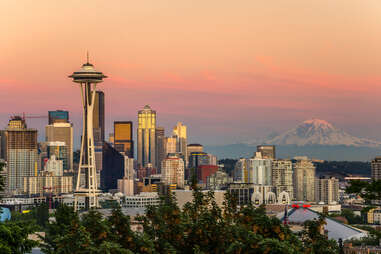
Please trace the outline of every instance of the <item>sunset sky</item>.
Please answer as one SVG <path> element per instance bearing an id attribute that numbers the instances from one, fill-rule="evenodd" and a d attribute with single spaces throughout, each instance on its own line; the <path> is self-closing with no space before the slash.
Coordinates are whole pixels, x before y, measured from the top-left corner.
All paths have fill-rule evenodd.
<path id="1" fill-rule="evenodd" d="M 354 135 L 381 140 L 381 0 L 281 0 L 273 1 L 251 0 L 111 0 L 84 0 L 46 1 L 0 0 L 0 128 L 5 127 L 11 114 L 47 115 L 47 110 L 64 109 L 70 111 L 78 140 L 81 127 L 80 89 L 66 77 L 85 63 L 86 51 L 90 51 L 90 62 L 110 77 L 99 87 L 105 92 L 107 128 L 110 133 L 113 120 L 137 120 L 137 110 L 148 104 L 157 111 L 159 124 L 165 127 L 168 132 L 180 120 L 189 127 L 190 141 L 206 144 L 224 144 L 240 142 L 286 130 L 307 119 L 314 118 L 324 119 Z M 48 119 L 30 119 L 27 125 L 42 131 Z"/>

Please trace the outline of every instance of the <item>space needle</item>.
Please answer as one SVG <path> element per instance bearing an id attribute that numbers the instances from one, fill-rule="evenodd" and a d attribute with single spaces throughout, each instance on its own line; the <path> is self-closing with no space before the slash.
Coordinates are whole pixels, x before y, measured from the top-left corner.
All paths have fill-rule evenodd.
<path id="1" fill-rule="evenodd" d="M 74 195 L 74 207 L 75 211 L 79 209 L 78 204 L 80 198 L 85 199 L 85 206 L 86 210 L 98 207 L 98 194 L 99 192 L 97 182 L 94 145 L 93 126 L 93 111 L 97 84 L 103 82 L 103 78 L 108 78 L 103 73 L 96 70 L 93 65 L 89 63 L 89 57 L 87 53 L 87 62 L 83 64 L 80 70 L 73 73 L 69 78 L 72 78 L 74 83 L 79 83 L 81 91 L 81 96 L 83 108 L 83 129 L 78 173 L 76 187 Z M 85 176 L 85 185 L 81 185 L 81 176 L 84 172 Z"/>

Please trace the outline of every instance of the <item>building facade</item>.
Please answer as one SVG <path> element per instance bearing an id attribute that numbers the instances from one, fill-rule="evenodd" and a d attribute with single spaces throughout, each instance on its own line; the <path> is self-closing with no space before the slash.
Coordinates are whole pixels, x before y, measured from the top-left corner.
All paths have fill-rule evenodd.
<path id="1" fill-rule="evenodd" d="M 67 165 L 67 167 L 65 162 L 65 170 L 68 169 L 73 169 L 73 126 L 71 123 L 59 122 L 55 122 L 52 124 L 50 124 L 45 127 L 46 137 L 46 141 L 49 142 L 64 142 L 66 147 L 66 158 L 68 158 Z"/>
<path id="2" fill-rule="evenodd" d="M 146 105 L 143 110 L 138 111 L 138 120 L 137 137 L 138 141 L 137 146 L 138 162 L 139 166 L 144 167 L 148 165 L 146 164 L 151 164 L 155 167 L 157 167 L 156 162 L 156 134 L 155 136 L 156 128 L 156 111 L 152 110 L 149 105 Z"/>
<path id="3" fill-rule="evenodd" d="M 162 127 L 157 127 L 155 132 L 156 148 L 156 160 L 158 167 L 158 172 L 160 172 L 161 168 L 161 163 L 165 158 L 166 157 L 165 144 L 166 139 L 165 134 L 165 129 Z"/>
<path id="4" fill-rule="evenodd" d="M 219 170 L 218 171 L 214 173 L 207 177 L 206 184 L 206 188 L 209 190 L 219 190 L 226 189 L 228 185 L 229 184 L 233 182 L 233 180 L 226 172 Z"/>
<path id="5" fill-rule="evenodd" d="M 247 159 L 243 158 L 241 158 L 236 162 L 235 167 L 233 171 L 233 178 L 234 182 L 245 183 L 249 183 L 249 174 L 247 166 Z"/>
<path id="6" fill-rule="evenodd" d="M 276 158 L 276 154 L 275 147 L 274 145 L 261 145 L 257 146 L 257 152 L 260 152 L 262 156 L 262 158 L 267 159 L 274 159 Z"/>
<path id="7" fill-rule="evenodd" d="M 174 128 L 173 129 L 173 137 L 177 138 L 176 139 L 176 152 L 180 154 L 181 158 L 185 161 L 185 165 L 189 164 L 188 163 L 187 146 L 187 128 L 182 122 L 178 122 Z"/>
<path id="8" fill-rule="evenodd" d="M 207 177 L 208 177 L 213 174 L 217 172 L 219 168 L 215 165 L 202 165 L 198 167 L 197 173 L 197 177 L 198 183 L 205 184 L 206 186 L 207 181 Z"/>
<path id="9" fill-rule="evenodd" d="M 248 160 L 248 164 L 249 178 L 249 182 L 252 183 L 260 185 L 272 185 L 272 160 L 268 159 L 264 159 L 260 153 L 257 153 L 255 158 L 249 159 Z"/>
<path id="10" fill-rule="evenodd" d="M 24 178 L 37 175 L 38 156 L 37 135 L 37 129 L 28 129 L 24 119 L 16 116 L 10 120 L 6 131 L 7 141 L 7 157 L 8 161 L 7 168 L 8 191 L 14 194 L 21 194 L 24 190 Z"/>
<path id="11" fill-rule="evenodd" d="M 315 201 L 318 203 L 323 202 L 324 204 L 328 204 L 337 203 L 339 200 L 339 180 L 333 177 L 329 178 L 322 177 L 315 180 Z"/>
<path id="12" fill-rule="evenodd" d="M 103 159 L 102 164 L 103 162 L 103 168 L 100 172 L 100 179 L 101 189 L 105 191 L 114 190 L 118 189 L 117 185 L 118 179 L 122 179 L 124 177 L 124 173 L 125 157 L 116 150 L 108 143 L 104 142 L 102 153 Z"/>
<path id="13" fill-rule="evenodd" d="M 99 145 L 101 146 L 103 141 L 105 140 L 105 99 L 104 92 L 102 91 L 96 91 L 95 98 L 93 113 L 93 132 L 95 145 Z"/>
<path id="14" fill-rule="evenodd" d="M 24 177 L 24 193 L 30 196 L 39 194 L 44 195 L 52 193 L 57 195 L 67 193 L 73 193 L 73 181 L 72 176 L 55 176 L 48 172 L 43 172 L 37 176 Z"/>
<path id="15" fill-rule="evenodd" d="M 275 187 L 277 195 L 283 191 L 286 191 L 289 195 L 292 200 L 294 196 L 293 194 L 294 190 L 293 189 L 293 172 L 292 161 L 290 160 L 282 160 L 278 159 L 280 160 L 273 160 L 272 163 L 272 185 Z"/>
<path id="16" fill-rule="evenodd" d="M 177 153 L 177 139 L 174 137 L 166 137 L 165 140 L 165 156 L 167 156 L 169 154 Z"/>
<path id="17" fill-rule="evenodd" d="M 47 160 L 46 167 L 45 171 L 49 172 L 54 176 L 63 176 L 63 161 L 61 160 L 57 160 L 55 155 L 53 155 Z"/>
<path id="18" fill-rule="evenodd" d="M 228 191 L 237 199 L 238 205 L 242 206 L 251 203 L 255 205 L 268 204 L 272 204 L 277 203 L 277 198 L 273 190 L 273 186 L 252 184 L 254 183 L 232 183 L 228 185 Z"/>
<path id="19" fill-rule="evenodd" d="M 63 170 L 70 170 L 69 163 L 70 158 L 68 157 L 69 155 L 67 151 L 67 147 L 65 143 L 66 142 L 57 141 L 55 142 L 47 142 L 46 145 L 47 155 L 47 159 L 52 158 L 50 157 L 55 156 L 56 159 L 62 161 L 63 166 Z"/>
<path id="20" fill-rule="evenodd" d="M 371 163 L 371 172 L 372 180 L 381 180 L 381 157 L 376 157 Z"/>
<path id="21" fill-rule="evenodd" d="M 179 156 L 169 154 L 166 159 L 163 160 L 161 168 L 162 182 L 166 185 L 176 184 L 178 188 L 184 188 L 184 163 L 183 159 L 178 157 Z"/>
<path id="22" fill-rule="evenodd" d="M 315 167 L 311 160 L 309 160 L 306 158 L 302 158 L 296 161 L 293 165 L 293 175 L 294 195 L 295 199 L 299 201 L 308 201 L 313 202 L 315 199 Z"/>
<path id="23" fill-rule="evenodd" d="M 70 112 L 61 110 L 58 110 L 54 111 L 48 111 L 48 121 L 49 125 L 50 125 L 56 122 L 61 122 L 68 123 L 69 121 L 69 113 Z"/>
<path id="24" fill-rule="evenodd" d="M 134 153 L 133 132 L 133 125 L 132 121 L 118 121 L 114 122 L 114 148 L 118 151 L 122 153 L 123 153 L 130 158 L 134 158 Z"/>

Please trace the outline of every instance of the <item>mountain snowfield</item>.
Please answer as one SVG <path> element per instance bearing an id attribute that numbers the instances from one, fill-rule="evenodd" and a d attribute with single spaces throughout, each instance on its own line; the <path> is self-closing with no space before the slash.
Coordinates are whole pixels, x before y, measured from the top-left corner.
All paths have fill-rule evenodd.
<path id="1" fill-rule="evenodd" d="M 340 145 L 360 147 L 379 147 L 381 144 L 381 142 L 363 138 L 359 138 L 351 135 L 340 129 L 335 127 L 330 123 L 324 120 L 318 119 L 312 119 L 303 122 L 296 126 L 296 127 L 270 139 L 266 139 L 263 143 L 267 144 L 276 145 L 295 145 L 299 146 L 314 145 Z"/>

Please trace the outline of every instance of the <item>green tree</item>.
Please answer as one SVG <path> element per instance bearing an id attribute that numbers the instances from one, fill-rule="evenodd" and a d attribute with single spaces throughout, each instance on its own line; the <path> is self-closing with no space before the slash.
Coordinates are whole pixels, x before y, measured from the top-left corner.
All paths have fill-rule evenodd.
<path id="1" fill-rule="evenodd" d="M 54 220 L 46 225 L 45 236 L 40 238 L 44 243 L 40 246 L 44 253 L 50 254 L 57 253 L 58 249 L 58 244 L 57 246 L 58 239 L 65 235 L 70 231 L 72 226 L 79 223 L 79 218 L 77 213 L 72 208 L 65 205 L 60 205 L 56 210 L 54 214 Z"/>
<path id="2" fill-rule="evenodd" d="M 21 221 L 12 221 L 0 222 L 0 253 L 8 254 L 19 254 L 29 252 L 31 251 L 33 247 L 37 245 L 37 241 L 29 240 L 28 237 L 29 235 L 35 232 L 36 228 L 34 222 L 23 220 L 25 221 L 19 220 Z M 4 191 L 4 178 L 0 175 L 0 191 Z M 0 164 L 0 172 L 2 171 L 5 165 L 2 161 Z"/>
<path id="3" fill-rule="evenodd" d="M 312 254 L 334 254 L 339 253 L 339 249 L 337 244 L 335 240 L 328 240 L 328 238 L 324 232 L 324 225 L 326 225 L 325 218 L 321 215 L 318 220 L 306 221 L 304 224 L 304 229 L 301 234 L 302 239 L 305 251 L 305 253 Z M 324 246 L 324 248 L 321 247 Z"/>
<path id="4" fill-rule="evenodd" d="M 368 205 L 372 204 L 372 201 L 377 200 L 381 200 L 381 180 L 377 180 L 370 182 L 363 181 L 357 180 L 353 180 L 349 182 L 351 183 L 350 184 L 346 189 L 346 193 L 359 195 L 361 197 L 365 200 Z"/>
<path id="5" fill-rule="evenodd" d="M 349 224 L 360 224 L 362 223 L 362 219 L 361 216 L 356 215 L 351 209 L 342 209 L 341 214 L 339 214 L 347 219 Z"/>

